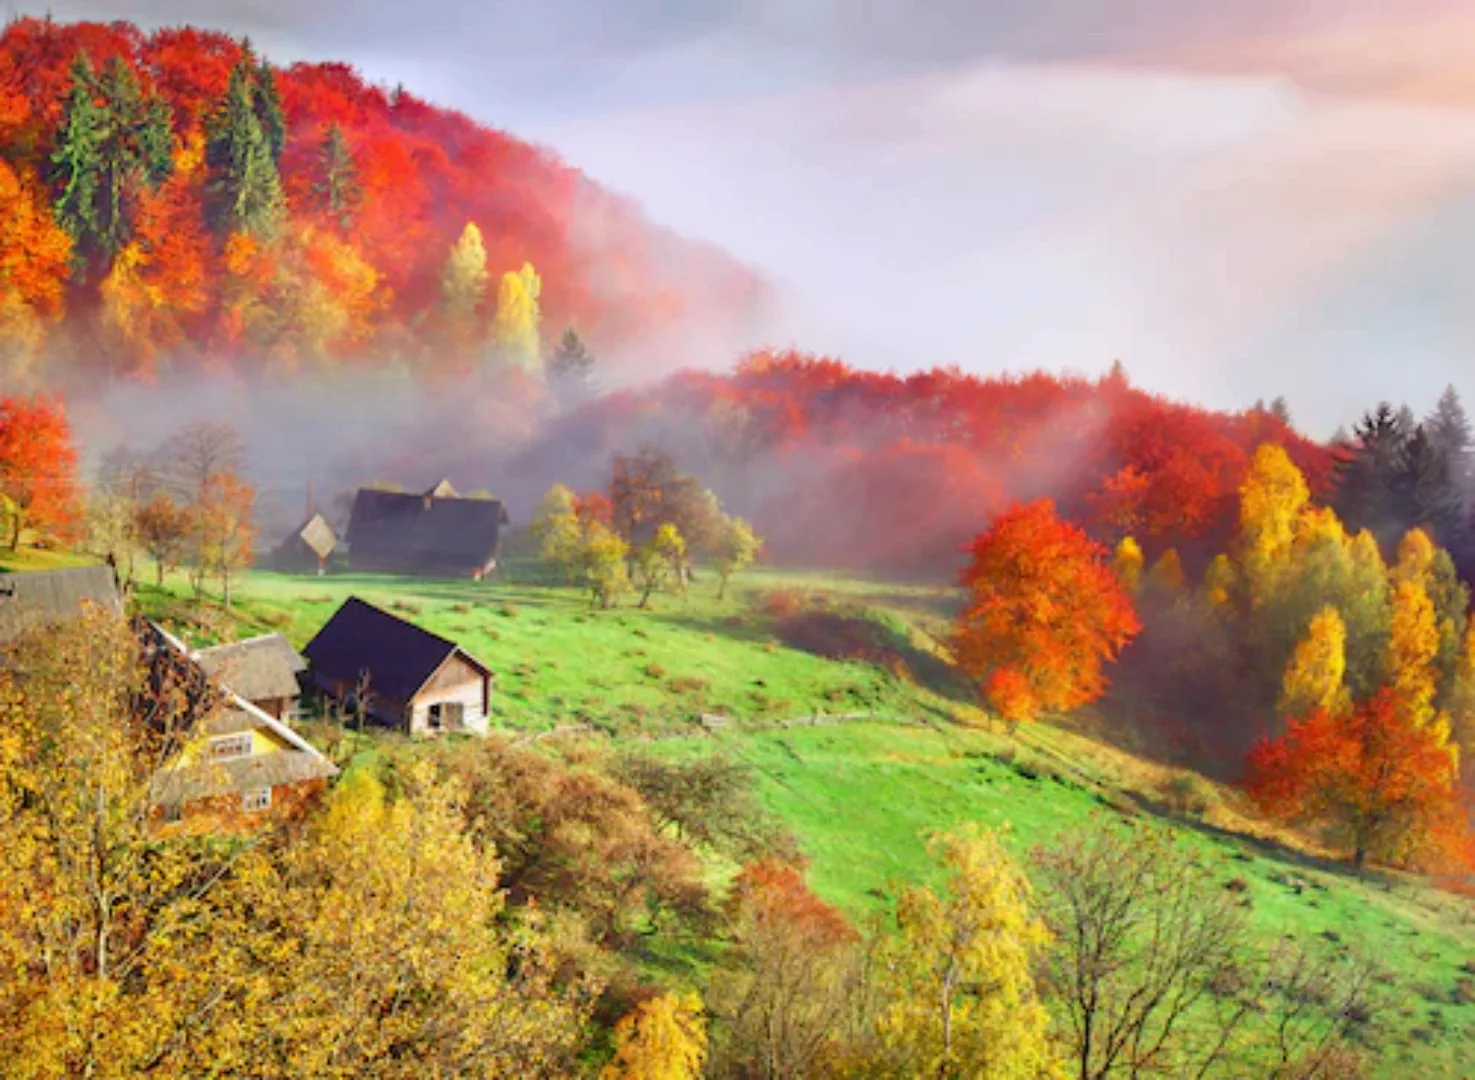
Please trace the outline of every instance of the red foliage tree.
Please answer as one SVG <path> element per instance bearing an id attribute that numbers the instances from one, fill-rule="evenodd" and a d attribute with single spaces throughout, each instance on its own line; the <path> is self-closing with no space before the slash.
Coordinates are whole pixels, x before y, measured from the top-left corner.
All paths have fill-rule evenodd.
<path id="1" fill-rule="evenodd" d="M 997 688 L 1007 684 L 1011 710 L 1021 719 L 1015 704 L 1025 689 L 1040 709 L 1073 709 L 1098 698 L 1107 686 L 1103 669 L 1141 629 L 1129 599 L 1108 564 L 1106 551 L 1077 527 L 1060 519 L 1051 500 L 1041 500 L 1009 510 L 972 543 L 972 561 L 961 577 L 970 599 L 955 626 L 954 648 L 960 667 L 980 682 Z"/>
<path id="2" fill-rule="evenodd" d="M 1350 848 L 1353 865 L 1361 867 L 1367 858 L 1439 866 L 1463 860 L 1468 844 L 1466 818 L 1458 793 L 1456 757 L 1433 729 L 1401 721 L 1394 693 L 1385 686 L 1349 717 L 1334 716 L 1322 709 L 1290 723 L 1283 737 L 1260 741 L 1250 753 L 1247 790 L 1265 812 L 1285 821 L 1325 825 Z"/>
<path id="3" fill-rule="evenodd" d="M 0 398 L 0 494 L 5 500 L 9 529 L 5 541 L 12 550 L 18 545 L 23 529 L 28 528 L 44 535 L 66 534 L 78 520 L 77 458 L 63 402 L 45 395 L 29 399 L 17 397 Z"/>

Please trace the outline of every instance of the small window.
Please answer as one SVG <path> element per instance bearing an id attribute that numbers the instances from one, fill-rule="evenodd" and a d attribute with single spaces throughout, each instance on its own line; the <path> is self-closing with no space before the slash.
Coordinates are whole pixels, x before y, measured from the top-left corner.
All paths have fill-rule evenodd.
<path id="1" fill-rule="evenodd" d="M 225 760 L 251 756 L 254 739 L 249 731 L 242 733 L 212 738 L 209 745 L 209 756 L 214 760 Z"/>
<path id="2" fill-rule="evenodd" d="M 268 810 L 272 803 L 272 790 L 269 786 L 244 792 L 242 796 L 242 809 L 246 812 L 258 812 Z"/>
<path id="3" fill-rule="evenodd" d="M 428 726 L 431 731 L 439 731 L 443 728 L 442 705 L 438 703 L 432 704 L 428 707 Z"/>
<path id="4" fill-rule="evenodd" d="M 182 805 L 178 803 L 172 803 L 163 806 L 163 820 L 167 823 L 177 823 L 183 820 Z"/>

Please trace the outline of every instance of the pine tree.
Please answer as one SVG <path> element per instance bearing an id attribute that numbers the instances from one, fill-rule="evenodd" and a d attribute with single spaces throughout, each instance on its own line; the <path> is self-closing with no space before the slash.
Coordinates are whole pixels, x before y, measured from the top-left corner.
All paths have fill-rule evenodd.
<path id="1" fill-rule="evenodd" d="M 80 252 L 84 239 L 98 233 L 98 199 L 101 187 L 101 157 L 106 118 L 103 107 L 97 102 L 100 92 L 94 69 L 86 52 L 79 52 L 71 65 L 71 86 L 63 110 L 63 119 L 57 132 L 55 148 L 51 156 L 54 180 L 59 190 L 54 209 L 57 222 L 72 238 L 76 263 L 85 267 L 85 256 Z"/>
<path id="2" fill-rule="evenodd" d="M 143 189 L 157 190 L 173 171 L 170 111 L 161 97 L 144 97 L 134 70 L 121 58 L 112 58 L 99 77 L 84 52 L 79 54 L 72 66 L 72 84 L 52 159 L 55 179 L 61 189 L 56 206 L 57 221 L 71 234 L 79 266 L 84 268 L 93 258 L 109 262 L 132 239 L 134 206 Z"/>
<path id="3" fill-rule="evenodd" d="M 1402 523 L 1415 527 L 1429 526 L 1441 542 L 1448 543 L 1461 527 L 1462 509 L 1461 500 L 1449 471 L 1450 461 L 1421 424 L 1403 444 L 1390 477 L 1389 506 L 1393 516 Z"/>
<path id="4" fill-rule="evenodd" d="M 568 327 L 547 363 L 548 374 L 551 378 L 582 383 L 587 383 L 591 377 L 596 360 L 573 327 Z"/>
<path id="5" fill-rule="evenodd" d="M 1350 532 L 1368 528 L 1384 543 L 1400 535 L 1408 525 L 1406 509 L 1400 510 L 1395 489 L 1395 478 L 1405 445 L 1412 433 L 1413 424 L 1405 427 L 1407 408 L 1396 412 L 1389 403 L 1383 402 L 1355 423 L 1351 439 L 1342 447 L 1337 466 L 1338 479 L 1335 508 Z"/>
<path id="6" fill-rule="evenodd" d="M 319 149 L 321 179 L 314 184 L 313 188 L 321 211 L 337 220 L 343 230 L 352 228 L 363 197 L 363 191 L 358 179 L 357 168 L 341 128 L 336 122 L 330 125 Z"/>
<path id="7" fill-rule="evenodd" d="M 1287 402 L 1284 396 L 1277 396 L 1271 403 L 1268 411 L 1288 427 L 1293 426 L 1292 416 Z"/>
<path id="8" fill-rule="evenodd" d="M 280 177 L 269 141 L 256 111 L 255 69 L 248 51 L 231 73 L 226 96 L 211 121 L 206 150 L 208 211 L 213 227 L 221 233 L 241 233 L 272 240 L 280 230 L 286 212 Z"/>
<path id="9" fill-rule="evenodd" d="M 254 110 L 271 154 L 274 164 L 279 166 L 284 152 L 287 139 L 286 121 L 274 72 L 263 59 L 254 71 Z"/>

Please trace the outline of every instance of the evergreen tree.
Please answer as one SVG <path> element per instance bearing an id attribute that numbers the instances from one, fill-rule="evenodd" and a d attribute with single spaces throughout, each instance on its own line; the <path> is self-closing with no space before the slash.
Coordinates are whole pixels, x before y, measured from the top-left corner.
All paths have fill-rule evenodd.
<path id="1" fill-rule="evenodd" d="M 1461 525 L 1462 506 L 1449 471 L 1450 462 L 1421 424 L 1402 447 L 1392 475 L 1390 507 L 1394 516 L 1409 527 L 1429 526 L 1439 542 L 1447 544 Z"/>
<path id="2" fill-rule="evenodd" d="M 287 138 L 286 120 L 274 72 L 263 59 L 254 71 L 254 110 L 270 151 L 274 164 L 280 165 Z"/>
<path id="3" fill-rule="evenodd" d="M 143 95 L 136 74 L 124 60 L 115 56 L 98 76 L 84 52 L 72 64 L 72 83 L 52 159 L 55 183 L 61 188 L 56 205 L 56 218 L 72 237 L 81 269 L 94 258 L 107 262 L 131 241 L 134 206 L 143 188 L 156 190 L 173 172 L 170 110 L 161 97 Z"/>
<path id="4" fill-rule="evenodd" d="M 596 360 L 573 327 L 568 327 L 547 363 L 549 377 L 558 380 L 566 380 L 587 384 L 591 378 Z"/>
<path id="5" fill-rule="evenodd" d="M 277 234 L 284 218 L 285 206 L 281 182 L 270 144 L 256 111 L 255 69 L 248 51 L 231 73 L 226 96 L 210 123 L 206 149 L 208 211 L 212 226 L 222 233 L 240 232 L 269 239 Z"/>
<path id="6" fill-rule="evenodd" d="M 102 144 L 105 137 L 106 111 L 97 101 L 101 91 L 86 51 L 77 53 L 71 67 L 71 86 L 63 108 L 63 118 L 57 132 L 55 148 L 51 156 L 54 181 L 59 190 L 54 207 L 56 222 L 72 237 L 75 262 L 85 267 L 85 257 L 81 252 L 84 239 L 97 234 L 99 224 L 98 202 L 101 185 Z"/>
<path id="7" fill-rule="evenodd" d="M 1342 446 L 1337 465 L 1338 479 L 1335 508 L 1349 530 L 1370 529 L 1384 545 L 1395 541 L 1406 529 L 1410 512 L 1407 506 L 1399 506 L 1400 495 L 1396 490 L 1396 478 L 1403 460 L 1404 447 L 1412 432 L 1412 425 L 1405 427 L 1407 409 L 1396 413 L 1389 403 L 1383 402 L 1367 413 L 1354 425 L 1352 438 Z"/>
<path id="8" fill-rule="evenodd" d="M 1287 402 L 1284 396 L 1277 396 L 1271 403 L 1269 411 L 1288 427 L 1293 426 L 1292 416 Z"/>
<path id="9" fill-rule="evenodd" d="M 313 189 L 322 212 L 334 218 L 345 231 L 352 227 L 364 194 L 358 179 L 357 168 L 341 128 L 336 122 L 331 124 L 321 144 L 319 152 L 321 179 L 315 183 Z"/>

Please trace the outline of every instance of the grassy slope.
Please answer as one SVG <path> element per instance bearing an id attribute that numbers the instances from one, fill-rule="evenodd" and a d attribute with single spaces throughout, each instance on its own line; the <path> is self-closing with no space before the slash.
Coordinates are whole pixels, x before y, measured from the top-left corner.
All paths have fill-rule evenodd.
<path id="1" fill-rule="evenodd" d="M 254 572 L 239 590 L 239 611 L 228 621 L 193 628 L 207 638 L 279 629 L 301 646 L 346 595 L 360 595 L 456 639 L 499 671 L 498 714 L 507 725 L 539 729 L 585 721 L 617 735 L 692 731 L 695 713 L 714 710 L 755 722 L 812 713 L 872 712 L 875 718 L 832 726 L 723 730 L 708 739 L 660 743 L 670 753 L 700 753 L 718 744 L 755 766 L 765 803 L 788 822 L 813 860 L 813 883 L 822 894 L 859 916 L 886 903 L 899 884 L 927 877 L 926 832 L 970 821 L 1009 828 L 1010 843 L 1020 850 L 1086 824 L 1092 815 L 1138 806 L 1164 771 L 1055 726 L 1039 725 L 1017 739 L 947 722 L 979 718 L 928 650 L 951 601 L 936 590 L 790 574 L 752 574 L 719 603 L 704 582 L 685 599 L 661 598 L 653 611 L 593 612 L 571 591 L 542 587 L 514 569 L 508 581 L 483 585 L 347 575 L 313 579 Z M 1203 823 L 1180 823 L 1218 868 L 1223 880 L 1245 879 L 1256 925 L 1266 935 L 1334 935 L 1394 967 L 1409 995 L 1408 1009 L 1387 1021 L 1382 1076 L 1460 1076 L 1463 1062 L 1475 1059 L 1475 1005 L 1454 1004 L 1453 991 L 1475 949 L 1469 906 L 1412 881 L 1354 879 L 1329 862 L 1289 849 L 1244 814 L 1231 792 Z M 889 649 L 881 664 L 825 659 L 777 641 L 772 623 L 756 610 L 763 590 L 825 591 L 841 624 L 869 623 Z M 180 583 L 141 588 L 145 608 L 183 622 L 192 617 Z M 910 678 L 885 669 L 897 660 L 905 662 Z"/>

